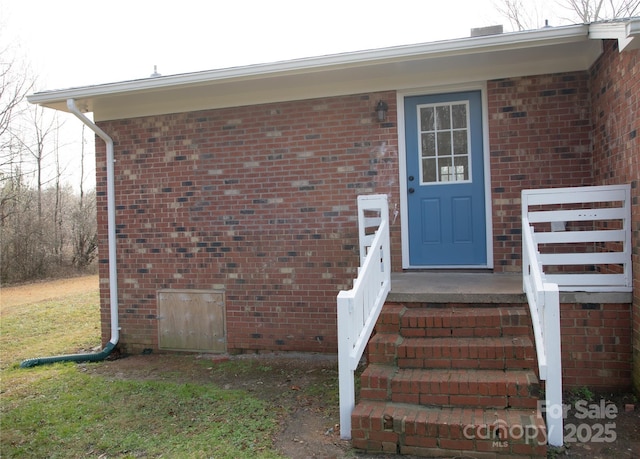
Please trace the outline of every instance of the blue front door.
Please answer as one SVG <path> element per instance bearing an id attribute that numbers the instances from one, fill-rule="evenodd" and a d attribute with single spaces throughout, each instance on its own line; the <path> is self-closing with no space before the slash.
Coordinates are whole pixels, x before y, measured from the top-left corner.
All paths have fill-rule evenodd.
<path id="1" fill-rule="evenodd" d="M 409 248 L 409 264 L 413 267 L 480 267 L 487 265 L 485 189 L 481 97 L 479 91 L 435 95 L 406 97 L 405 104 L 406 171 Z"/>

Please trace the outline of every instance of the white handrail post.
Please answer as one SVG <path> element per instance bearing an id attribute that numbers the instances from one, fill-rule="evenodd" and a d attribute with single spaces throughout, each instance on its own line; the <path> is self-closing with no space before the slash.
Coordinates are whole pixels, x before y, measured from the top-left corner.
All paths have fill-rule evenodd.
<path id="1" fill-rule="evenodd" d="M 351 415 L 355 405 L 355 389 L 354 374 L 390 289 L 390 252 L 388 206 L 387 195 L 358 196 L 358 222 L 360 257 L 361 265 L 352 290 L 339 292 L 337 299 L 338 344 L 339 394 L 340 400 L 340 434 L 342 439 L 351 439 Z M 367 234 L 367 228 L 377 227 L 375 234 Z M 368 214 L 379 214 L 379 216 L 373 216 Z"/>
<path id="2" fill-rule="evenodd" d="M 558 284 L 544 283 L 545 304 L 543 320 L 545 347 L 548 368 L 547 372 L 545 393 L 546 401 L 546 416 L 548 435 L 548 443 L 552 446 L 563 446 L 563 420 L 562 397 L 562 374 L 560 317 L 559 295 Z"/>
<path id="3" fill-rule="evenodd" d="M 339 392 L 340 422 L 340 435 L 342 439 L 351 439 L 351 414 L 355 406 L 355 394 L 354 371 L 352 367 L 350 351 L 353 346 L 352 338 L 350 334 L 349 326 L 350 322 L 350 309 L 353 309 L 353 298 L 347 298 L 341 291 L 338 297 L 337 320 L 338 318 L 338 350 Z"/>

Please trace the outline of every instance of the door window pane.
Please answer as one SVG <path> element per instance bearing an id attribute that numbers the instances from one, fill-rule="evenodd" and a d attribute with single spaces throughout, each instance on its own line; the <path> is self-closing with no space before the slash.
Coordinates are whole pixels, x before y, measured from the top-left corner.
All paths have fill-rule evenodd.
<path id="1" fill-rule="evenodd" d="M 468 109 L 468 102 L 457 102 L 453 103 L 441 103 L 419 106 L 419 136 L 421 148 L 420 152 L 421 184 L 448 182 L 465 181 L 470 180 L 470 151 Z"/>
<path id="2" fill-rule="evenodd" d="M 467 127 L 467 108 L 466 104 L 458 104 L 452 105 L 452 109 L 453 129 L 463 129 Z"/>
<path id="3" fill-rule="evenodd" d="M 460 181 L 463 180 L 469 180 L 469 172 L 468 161 L 469 159 L 467 155 L 462 157 L 455 157 L 454 159 L 456 180 Z"/>
<path id="4" fill-rule="evenodd" d="M 437 121 L 436 119 L 437 124 L 436 128 L 439 130 L 451 129 L 450 105 L 441 105 L 436 107 Z"/>
<path id="5" fill-rule="evenodd" d="M 453 132 L 453 155 L 468 155 L 468 145 L 467 130 L 465 129 L 463 130 L 457 130 Z"/>
<path id="6" fill-rule="evenodd" d="M 439 178 L 441 182 L 446 182 L 455 181 L 455 177 L 454 170 L 451 156 L 446 158 L 441 158 L 439 162 Z"/>
<path id="7" fill-rule="evenodd" d="M 438 182 L 436 174 L 437 166 L 436 159 L 435 158 L 431 159 L 422 159 L 423 179 L 424 182 Z"/>
<path id="8" fill-rule="evenodd" d="M 436 155 L 435 133 L 422 133 L 422 157 L 431 157 Z"/>
<path id="9" fill-rule="evenodd" d="M 420 115 L 421 131 L 434 131 L 435 127 L 435 122 L 434 107 L 425 107 L 420 110 Z"/>
<path id="10" fill-rule="evenodd" d="M 447 131 L 443 132 L 437 132 L 437 146 L 438 156 L 451 156 L 452 151 L 451 138 L 451 131 Z"/>

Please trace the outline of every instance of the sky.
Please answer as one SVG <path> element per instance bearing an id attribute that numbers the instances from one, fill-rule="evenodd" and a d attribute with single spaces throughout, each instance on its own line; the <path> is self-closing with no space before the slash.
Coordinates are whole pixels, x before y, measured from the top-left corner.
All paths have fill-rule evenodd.
<path id="1" fill-rule="evenodd" d="M 26 61 L 37 81 L 35 89 L 39 91 L 94 85 L 149 77 L 156 66 L 159 73 L 167 75 L 363 50 L 465 37 L 469 36 L 471 28 L 502 24 L 510 31 L 509 22 L 495 10 L 495 0 L 183 0 L 0 0 L 0 49 L 13 48 L 15 54 Z M 73 119 L 64 123 L 76 151 L 81 124 Z M 71 151 L 68 161 L 74 160 Z M 543 0 L 526 0 L 535 3 Z"/>
<path id="2" fill-rule="evenodd" d="M 322 0 L 184 0 L 178 1 L 148 0 L 0 0 L 0 17 L 3 35 L 16 40 L 39 78 L 39 89 L 58 89 L 148 77 L 155 66 L 164 75 L 338 53 L 469 36 L 470 29 L 505 22 L 495 11 L 491 0 Z"/>

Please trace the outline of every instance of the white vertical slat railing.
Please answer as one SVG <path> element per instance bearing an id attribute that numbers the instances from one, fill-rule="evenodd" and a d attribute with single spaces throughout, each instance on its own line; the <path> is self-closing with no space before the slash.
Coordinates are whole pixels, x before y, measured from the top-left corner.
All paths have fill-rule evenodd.
<path id="1" fill-rule="evenodd" d="M 358 224 L 359 230 L 360 264 L 358 275 L 351 290 L 338 292 L 337 301 L 338 345 L 339 388 L 340 408 L 340 434 L 342 439 L 351 439 L 351 414 L 355 406 L 355 390 L 354 373 L 359 363 L 390 289 L 391 279 L 389 220 L 387 195 L 366 195 L 358 197 Z"/>
<path id="2" fill-rule="evenodd" d="M 546 381 L 545 396 L 548 443 L 553 446 L 563 446 L 561 339 L 559 291 L 586 291 L 595 292 L 632 291 L 631 256 L 631 213 L 629 185 L 609 186 L 526 190 L 522 192 L 523 288 L 526 294 L 532 319 L 540 379 Z"/>

